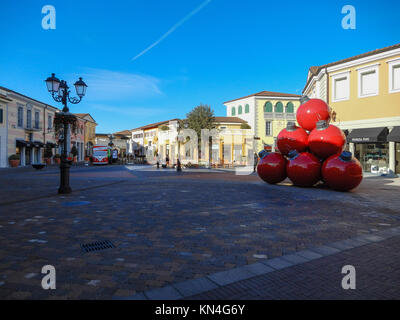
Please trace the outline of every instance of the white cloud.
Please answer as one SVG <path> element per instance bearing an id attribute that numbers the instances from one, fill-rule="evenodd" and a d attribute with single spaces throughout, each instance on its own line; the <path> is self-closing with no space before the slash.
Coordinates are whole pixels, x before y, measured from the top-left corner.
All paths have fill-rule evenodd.
<path id="1" fill-rule="evenodd" d="M 160 79 L 147 75 L 143 75 L 131 73 L 126 73 L 100 69 L 88 69 L 85 73 L 82 74 L 83 79 L 88 86 L 86 99 L 89 101 L 120 101 L 129 98 L 138 98 L 161 95 L 162 92 L 159 86 L 160 82 Z"/>

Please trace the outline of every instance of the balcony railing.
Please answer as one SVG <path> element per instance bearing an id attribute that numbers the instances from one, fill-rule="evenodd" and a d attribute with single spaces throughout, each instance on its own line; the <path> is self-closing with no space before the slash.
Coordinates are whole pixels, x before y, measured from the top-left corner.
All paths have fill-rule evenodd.
<path id="1" fill-rule="evenodd" d="M 24 127 L 25 130 L 28 131 L 42 131 L 42 127 L 40 125 L 36 126 L 36 125 L 31 126 L 33 125 L 29 125 L 25 124 Z"/>
<path id="2" fill-rule="evenodd" d="M 281 112 L 283 113 L 277 112 L 264 112 L 264 118 L 270 120 L 284 120 L 282 119 L 289 120 L 295 120 L 296 118 L 296 117 L 295 113 L 287 113 Z"/>

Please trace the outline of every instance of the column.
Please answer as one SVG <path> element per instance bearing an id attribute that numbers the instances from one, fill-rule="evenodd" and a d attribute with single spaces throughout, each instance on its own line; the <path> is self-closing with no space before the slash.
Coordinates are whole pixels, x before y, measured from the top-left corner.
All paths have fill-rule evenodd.
<path id="1" fill-rule="evenodd" d="M 37 148 L 33 147 L 32 146 L 30 153 L 31 151 L 31 157 L 30 155 L 31 160 L 31 164 L 34 164 L 35 162 L 35 149 Z"/>
<path id="2" fill-rule="evenodd" d="M 395 146 L 395 142 L 390 141 L 389 144 L 389 173 L 395 173 L 396 159 L 395 160 L 396 153 Z"/>
<path id="3" fill-rule="evenodd" d="M 25 148 L 26 148 L 24 145 L 22 148 L 21 146 L 20 159 L 20 166 L 25 166 L 25 160 L 26 162 L 25 155 Z"/>
<path id="4" fill-rule="evenodd" d="M 354 156 L 355 152 L 355 144 L 353 143 L 349 143 L 349 150 Z"/>
<path id="5" fill-rule="evenodd" d="M 42 148 L 39 148 L 38 151 L 38 155 L 39 163 L 42 163 Z"/>

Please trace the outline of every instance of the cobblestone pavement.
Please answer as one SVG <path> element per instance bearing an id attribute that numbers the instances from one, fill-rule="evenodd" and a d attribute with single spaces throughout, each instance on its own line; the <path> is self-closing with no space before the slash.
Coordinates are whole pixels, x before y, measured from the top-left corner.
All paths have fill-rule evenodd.
<path id="1" fill-rule="evenodd" d="M 110 166 L 73 168 L 71 172 L 71 185 L 74 191 L 71 195 L 56 195 L 59 180 L 57 168 L 47 168 L 42 171 L 24 170 L 0 170 L 0 299 L 86 299 L 128 297 L 143 291 L 233 268 L 280 256 L 307 248 L 395 227 L 400 225 L 398 179 L 373 178 L 364 180 L 363 184 L 354 193 L 341 193 L 319 188 L 301 189 L 284 185 L 270 186 L 259 180 L 257 176 L 237 176 L 232 173 L 190 170 L 180 173 L 166 169 L 158 169 L 142 166 Z M 57 290 L 43 290 L 41 286 L 41 268 L 48 264 L 55 266 L 57 273 Z M 99 240 L 111 240 L 116 248 L 87 253 L 82 252 L 80 245 Z"/>
<path id="2" fill-rule="evenodd" d="M 240 299 L 252 299 L 256 300 L 267 299 L 375 299 L 400 299 L 400 235 L 384 241 L 363 246 L 308 262 L 240 281 L 194 296 L 187 299 L 196 300 L 229 299 L 233 300 Z M 345 265 L 353 265 L 356 271 L 356 289 L 344 290 L 341 285 L 342 279 L 345 275 L 340 272 Z"/>

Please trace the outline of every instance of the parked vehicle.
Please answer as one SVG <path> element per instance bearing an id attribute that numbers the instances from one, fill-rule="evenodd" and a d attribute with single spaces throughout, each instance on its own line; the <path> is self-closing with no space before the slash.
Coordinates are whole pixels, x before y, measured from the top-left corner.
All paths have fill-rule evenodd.
<path id="1" fill-rule="evenodd" d="M 108 164 L 108 147 L 106 146 L 93 146 L 92 164 L 96 165 L 101 164 Z"/>

